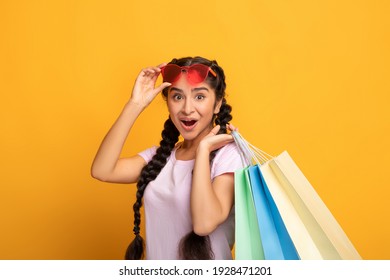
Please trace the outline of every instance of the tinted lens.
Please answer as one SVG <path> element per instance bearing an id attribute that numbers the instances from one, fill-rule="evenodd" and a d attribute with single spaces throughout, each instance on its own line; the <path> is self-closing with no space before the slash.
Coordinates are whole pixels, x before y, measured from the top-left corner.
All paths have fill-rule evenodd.
<path id="1" fill-rule="evenodd" d="M 195 64 L 191 66 L 190 66 L 188 70 L 188 78 L 191 82 L 195 83 L 199 83 L 205 80 L 208 74 L 209 68 L 208 66 L 201 64 Z"/>
<path id="2" fill-rule="evenodd" d="M 172 83 L 176 81 L 177 80 L 181 73 L 181 67 L 178 66 L 174 64 L 169 64 L 164 67 L 163 67 L 161 71 L 163 78 L 164 81 L 167 82 Z"/>

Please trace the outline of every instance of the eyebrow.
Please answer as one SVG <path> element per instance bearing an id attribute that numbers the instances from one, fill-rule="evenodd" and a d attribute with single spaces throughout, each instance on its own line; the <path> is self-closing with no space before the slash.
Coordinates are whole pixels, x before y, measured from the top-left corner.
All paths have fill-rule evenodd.
<path id="1" fill-rule="evenodd" d="M 198 88 L 194 88 L 191 90 L 192 92 L 197 91 L 204 90 L 209 91 L 209 89 L 205 87 L 200 87 Z M 173 91 L 174 90 L 182 93 L 183 91 L 182 89 L 174 87 L 171 87 L 169 91 Z"/>

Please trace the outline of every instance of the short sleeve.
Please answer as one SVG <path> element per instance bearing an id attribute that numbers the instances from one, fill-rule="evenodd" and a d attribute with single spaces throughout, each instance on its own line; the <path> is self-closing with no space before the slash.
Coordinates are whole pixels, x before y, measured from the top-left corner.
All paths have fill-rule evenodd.
<path id="1" fill-rule="evenodd" d="M 233 173 L 238 170 L 244 167 L 238 148 L 234 142 L 233 142 L 226 145 L 219 150 L 213 161 L 211 172 L 211 177 L 213 180 L 215 176 L 216 177 L 225 173 Z"/>
<path id="2" fill-rule="evenodd" d="M 152 147 L 147 149 L 137 154 L 139 155 L 148 163 L 156 153 L 157 147 L 158 146 L 154 146 Z"/>

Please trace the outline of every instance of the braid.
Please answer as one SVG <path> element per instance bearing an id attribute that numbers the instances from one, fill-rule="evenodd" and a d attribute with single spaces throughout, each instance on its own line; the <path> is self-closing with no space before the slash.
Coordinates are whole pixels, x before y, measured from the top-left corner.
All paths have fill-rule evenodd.
<path id="1" fill-rule="evenodd" d="M 144 248 L 144 241 L 140 234 L 140 228 L 141 218 L 140 209 L 142 205 L 142 199 L 147 185 L 157 177 L 165 165 L 170 154 L 179 138 L 179 132 L 174 125 L 170 118 L 164 123 L 164 129 L 162 132 L 162 139 L 160 142 L 160 146 L 157 150 L 151 161 L 142 169 L 140 177 L 137 183 L 136 201 L 133 206 L 134 214 L 134 226 L 133 230 L 135 237 L 128 247 L 125 255 L 125 259 L 130 260 L 137 260 L 143 258 Z"/>
<path id="2" fill-rule="evenodd" d="M 228 104 L 227 103 L 225 97 L 224 99 L 223 97 L 221 106 L 219 112 L 216 117 L 214 121 L 216 125 L 220 125 L 220 129 L 217 134 L 227 133 L 227 125 L 232 119 L 231 110 L 232 112 L 232 107 Z M 210 165 L 213 160 L 218 150 L 214 150 L 210 155 Z"/>
<path id="3" fill-rule="evenodd" d="M 201 236 L 197 235 L 194 231 L 192 231 L 185 236 L 184 236 L 180 243 L 179 248 L 179 255 L 181 259 L 188 260 L 209 260 L 214 259 L 214 253 L 213 253 L 209 236 Z M 216 125 L 220 125 L 220 129 L 218 134 L 227 133 L 227 126 L 228 122 L 232 120 L 231 112 L 232 108 L 227 102 L 225 98 L 223 98 L 220 110 L 216 117 L 214 121 Z M 218 151 L 219 150 L 215 150 L 210 153 L 210 167 Z"/>

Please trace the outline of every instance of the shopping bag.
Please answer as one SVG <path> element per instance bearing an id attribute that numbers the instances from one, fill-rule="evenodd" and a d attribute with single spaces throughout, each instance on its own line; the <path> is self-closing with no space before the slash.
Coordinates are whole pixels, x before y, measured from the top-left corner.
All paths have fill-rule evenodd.
<path id="1" fill-rule="evenodd" d="M 268 260 L 298 260 L 299 258 L 295 247 L 288 233 L 283 221 L 272 197 L 269 192 L 268 188 L 260 171 L 259 165 L 255 165 L 247 168 L 249 175 L 252 192 L 260 234 L 264 254 L 264 258 Z"/>
<path id="2" fill-rule="evenodd" d="M 269 161 L 269 170 L 272 170 L 278 180 L 278 184 L 280 184 L 288 195 L 294 207 L 297 211 L 301 219 L 305 225 L 314 243 L 316 244 L 323 259 L 361 259 L 361 257 L 345 233 L 340 225 L 310 183 L 290 156 L 286 150 L 278 156 Z"/>
<path id="3" fill-rule="evenodd" d="M 285 225 L 299 255 L 300 259 L 306 260 L 311 259 L 325 259 L 321 253 L 321 248 L 324 250 L 332 250 L 334 246 L 324 241 L 322 244 L 316 244 L 311 233 L 308 229 L 315 222 L 302 219 L 296 207 L 297 205 L 299 208 L 299 204 L 294 204 L 291 197 L 291 192 L 289 195 L 284 189 L 275 173 L 270 169 L 269 161 L 262 164 L 260 169 L 263 177 L 267 184 L 269 191 L 275 202 Z M 340 259 L 337 255 L 332 258 L 335 259 Z M 314 226 L 314 230 L 319 228 Z M 302 209 L 301 213 L 306 211 Z"/>
<path id="4" fill-rule="evenodd" d="M 258 164 L 261 176 L 264 180 L 267 192 L 274 202 L 282 220 L 295 247 L 300 259 L 361 259 L 359 254 L 329 210 L 300 170 L 286 151 L 275 157 L 270 156 L 247 142 L 236 130 L 232 134 L 241 152 L 243 161 L 249 166 Z"/>
<path id="5" fill-rule="evenodd" d="M 270 196 L 259 170 L 258 164 L 235 171 L 235 198 L 236 230 L 235 259 L 268 259 L 272 260 L 295 259 L 299 259 L 298 255 L 279 214 L 274 202 Z M 250 164 L 246 163 L 244 153 L 241 154 L 244 164 L 249 166 Z"/>
<path id="6" fill-rule="evenodd" d="M 234 178 L 235 182 L 235 215 L 236 219 L 235 232 L 235 259 L 240 260 L 259 260 L 264 259 L 264 256 L 259 229 L 257 222 L 256 213 L 254 206 L 253 198 L 248 175 L 247 168 L 236 170 Z"/>

